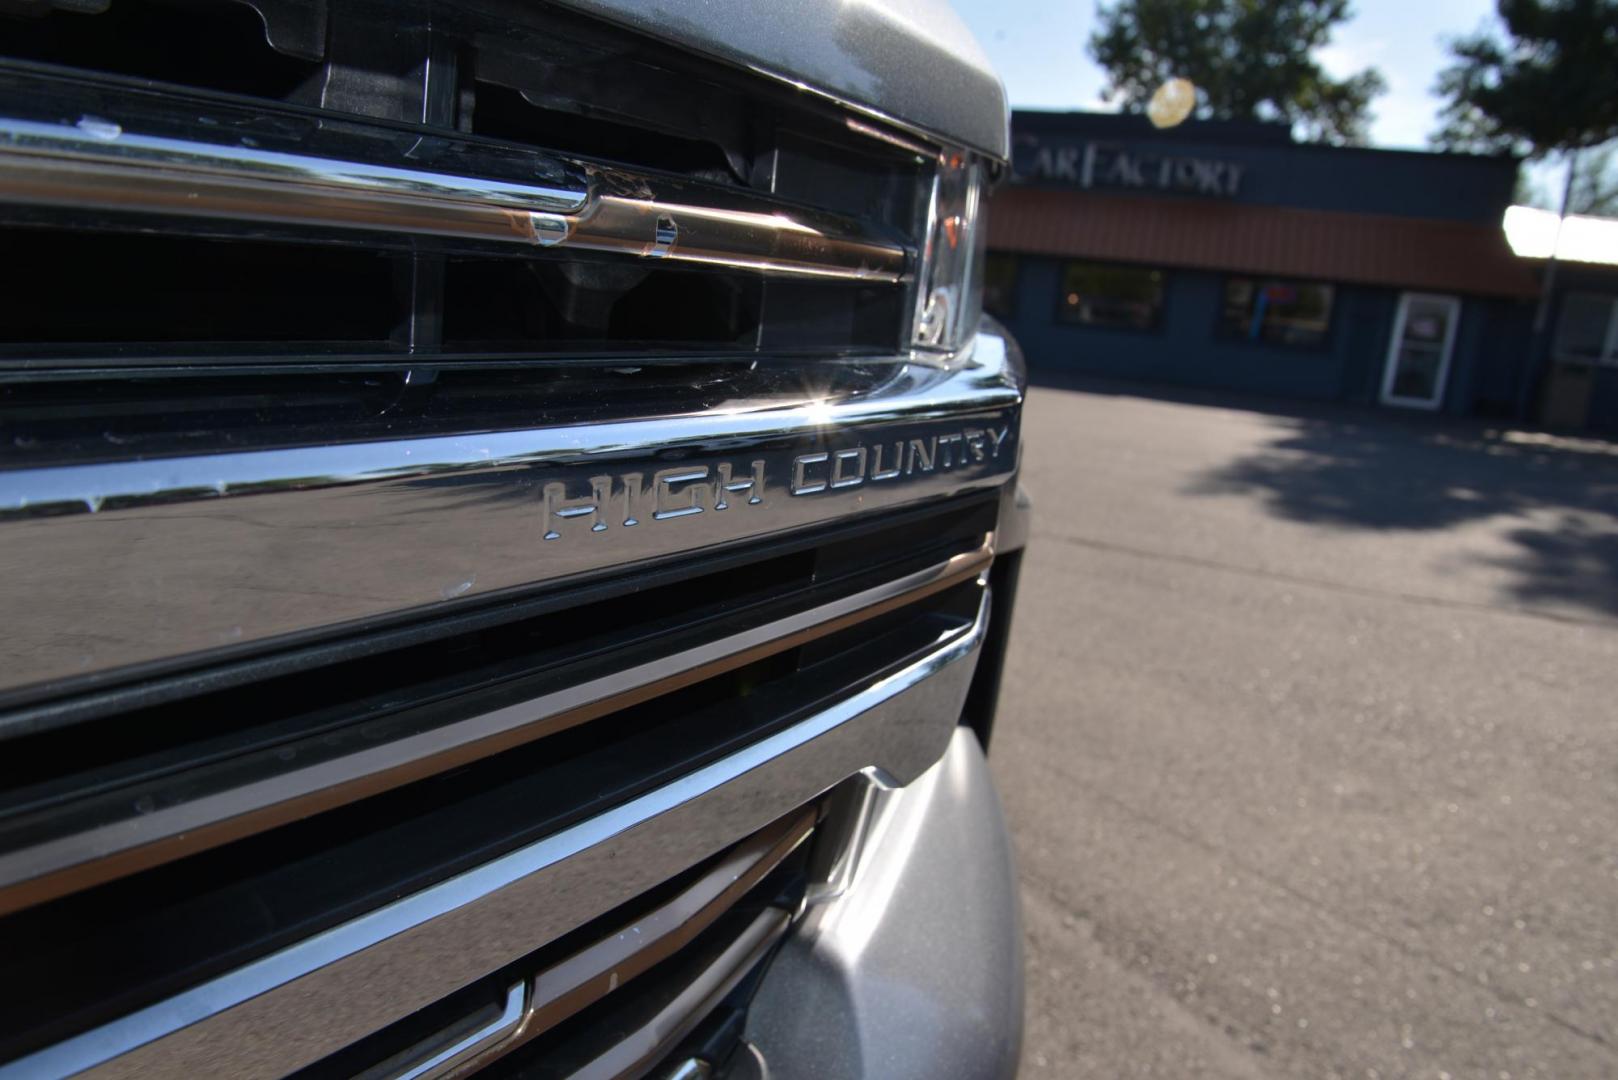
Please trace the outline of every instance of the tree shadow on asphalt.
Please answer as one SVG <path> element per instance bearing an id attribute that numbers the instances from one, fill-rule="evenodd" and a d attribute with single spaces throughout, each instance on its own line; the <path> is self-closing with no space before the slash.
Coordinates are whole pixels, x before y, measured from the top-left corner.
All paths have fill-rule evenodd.
<path id="1" fill-rule="evenodd" d="M 1432 431 L 1374 417 L 1331 419 L 1316 416 L 1275 420 L 1275 432 L 1264 449 L 1211 469 L 1188 489 L 1193 495 L 1258 495 L 1271 513 L 1289 520 L 1390 533 L 1442 530 L 1473 521 L 1503 518 L 1515 521 L 1503 535 L 1517 550 L 1494 561 L 1515 575 L 1509 592 L 1516 603 L 1571 605 L 1618 616 L 1618 461 L 1609 456 L 1514 441 L 1510 432 L 1497 429 L 1459 430 L 1449 424 Z"/>
<path id="2" fill-rule="evenodd" d="M 1502 534 L 1515 550 L 1489 562 L 1513 573 L 1509 599 L 1525 606 L 1573 607 L 1618 616 L 1618 443 L 1595 438 L 1557 439 L 1501 425 L 1342 406 L 1318 406 L 1208 392 L 1045 380 L 1040 381 L 1095 393 L 1118 393 L 1267 413 L 1274 431 L 1262 449 L 1209 469 L 1186 489 L 1197 496 L 1238 495 L 1258 498 L 1271 514 L 1285 519 L 1340 528 L 1396 533 L 1446 530 L 1470 522 L 1502 518 L 1509 524 Z"/>

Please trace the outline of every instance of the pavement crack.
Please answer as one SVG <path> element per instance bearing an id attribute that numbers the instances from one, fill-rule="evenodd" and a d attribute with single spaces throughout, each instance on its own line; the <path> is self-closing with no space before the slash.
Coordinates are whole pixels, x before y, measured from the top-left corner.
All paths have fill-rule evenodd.
<path id="1" fill-rule="evenodd" d="M 1216 1060 L 1222 1075 L 1254 1080 L 1267 1080 L 1270 1076 L 1250 1041 L 1256 1035 L 1237 1019 L 1212 1012 L 1198 1012 L 1171 990 L 1120 960 L 1095 933 L 1095 921 L 1088 916 L 1072 911 L 1053 883 L 1025 869 L 1019 876 L 1026 904 L 1043 906 L 1071 919 L 1073 927 L 1082 928 L 1081 948 L 1093 950 L 1110 969 L 1112 977 L 1127 982 L 1147 998 L 1161 1020 L 1165 1036 L 1178 1028 Z"/>
<path id="2" fill-rule="evenodd" d="M 1575 1035 L 1592 1042 L 1613 1053 L 1613 1048 L 1609 1040 L 1599 1033 L 1591 1031 L 1569 1021 L 1554 1012 L 1543 1011 L 1543 1015 L 1553 1023 Z"/>

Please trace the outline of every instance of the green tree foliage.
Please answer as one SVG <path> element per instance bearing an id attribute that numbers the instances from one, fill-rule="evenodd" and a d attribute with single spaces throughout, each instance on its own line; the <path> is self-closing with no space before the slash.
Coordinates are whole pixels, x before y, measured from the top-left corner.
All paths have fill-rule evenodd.
<path id="1" fill-rule="evenodd" d="M 1611 143 L 1581 152 L 1578 157 L 1568 203 L 1568 214 L 1607 217 L 1618 217 L 1618 143 Z M 1514 202 L 1552 211 L 1559 209 L 1561 189 L 1559 184 L 1552 192 L 1543 184 L 1536 183 L 1526 168 L 1519 175 Z"/>
<path id="2" fill-rule="evenodd" d="M 1303 139 L 1354 144 L 1365 140 L 1370 100 L 1386 88 L 1381 74 L 1372 68 L 1340 81 L 1330 77 L 1312 55 L 1329 42 L 1332 27 L 1351 17 L 1348 0 L 1118 0 L 1098 5 L 1098 28 L 1089 41 L 1089 53 L 1108 73 L 1107 99 L 1119 99 L 1126 108 L 1142 109 L 1160 84 L 1172 77 L 1187 78 L 1198 87 L 1198 115 L 1206 118 L 1285 120 Z"/>
<path id="3" fill-rule="evenodd" d="M 1577 163 L 1569 205 L 1569 213 L 1607 217 L 1618 216 L 1618 144 L 1609 144 L 1603 147 L 1582 152 Z"/>
<path id="4" fill-rule="evenodd" d="M 1618 137 L 1618 0 L 1497 0 L 1498 25 L 1448 43 L 1455 62 L 1440 73 L 1436 89 L 1448 101 L 1440 114 L 1441 126 L 1432 139 L 1436 145 L 1450 149 L 1519 153 L 1536 157 L 1593 147 Z"/>

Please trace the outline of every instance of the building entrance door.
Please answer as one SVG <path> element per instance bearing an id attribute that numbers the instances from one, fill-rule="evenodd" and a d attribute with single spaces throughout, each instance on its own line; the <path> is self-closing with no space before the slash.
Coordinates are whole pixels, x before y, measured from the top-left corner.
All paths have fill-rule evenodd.
<path id="1" fill-rule="evenodd" d="M 1401 297 L 1387 356 L 1380 397 L 1383 404 L 1433 410 L 1441 406 L 1455 341 L 1460 305 L 1458 297 L 1405 292 Z"/>

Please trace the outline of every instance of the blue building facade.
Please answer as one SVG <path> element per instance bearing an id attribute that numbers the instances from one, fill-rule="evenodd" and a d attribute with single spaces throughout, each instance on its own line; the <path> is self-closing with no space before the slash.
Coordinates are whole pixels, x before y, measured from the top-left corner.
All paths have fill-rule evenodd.
<path id="1" fill-rule="evenodd" d="M 1533 335 L 1541 266 L 1513 255 L 1500 225 L 1514 188 L 1517 162 L 1508 158 L 1294 144 L 1285 126 L 1196 122 L 1162 133 L 1139 116 L 1020 112 L 1013 115 L 1014 175 L 991 204 L 987 305 L 1014 331 L 1035 367 L 1288 397 L 1530 421 L 1546 413 L 1546 382 L 1555 371 L 1546 337 Z M 1618 430 L 1618 381 L 1597 377 L 1588 388 L 1585 423 Z M 1557 288 L 1616 292 L 1611 271 L 1564 271 Z"/>
<path id="2" fill-rule="evenodd" d="M 1618 249 L 1610 252 L 1611 264 L 1559 263 L 1555 274 L 1547 311 L 1547 330 L 1528 377 L 1536 391 L 1535 419 L 1553 428 L 1579 429 L 1618 436 L 1618 264 Z"/>

